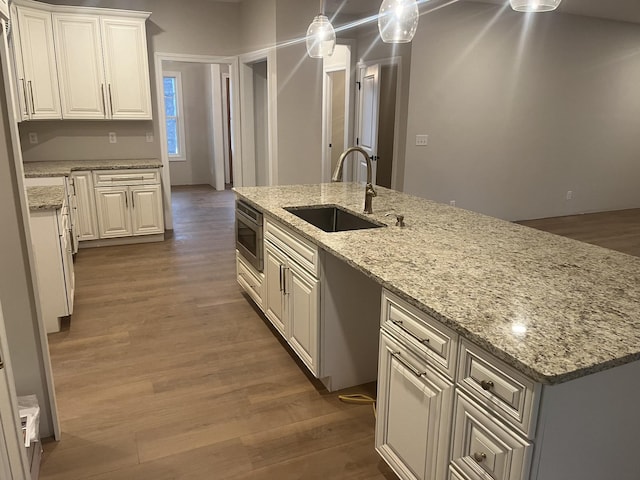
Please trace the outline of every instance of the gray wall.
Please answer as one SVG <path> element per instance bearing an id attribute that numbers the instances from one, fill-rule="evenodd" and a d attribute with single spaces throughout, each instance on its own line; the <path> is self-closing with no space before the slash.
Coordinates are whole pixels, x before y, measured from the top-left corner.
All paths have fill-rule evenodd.
<path id="1" fill-rule="evenodd" d="M 210 132 L 212 128 L 210 121 L 209 109 L 210 103 L 205 100 L 211 96 L 208 90 L 211 86 L 209 70 L 209 65 L 181 62 L 163 62 L 163 70 L 181 72 L 184 111 L 186 159 L 185 161 L 170 161 L 171 185 L 185 185 L 212 184 L 210 163 L 214 160 L 210 148 Z"/>
<path id="2" fill-rule="evenodd" d="M 308 57 L 305 42 L 296 43 L 278 48 L 276 56 L 278 87 L 277 111 L 278 145 L 278 184 L 318 183 L 321 179 L 322 169 L 322 60 Z M 315 1 L 285 0 L 277 0 L 276 9 L 276 38 L 278 43 L 304 38 L 309 24 L 317 13 L 318 5 Z"/>
<path id="3" fill-rule="evenodd" d="M 276 0 L 243 0 L 240 4 L 241 31 L 240 38 L 242 53 L 247 53 L 274 46 L 276 39 Z"/>
<path id="4" fill-rule="evenodd" d="M 640 191 L 636 182 L 640 177 L 640 90 L 637 85 L 640 74 L 640 25 L 569 15 L 558 13 L 527 16 L 491 5 L 460 3 L 422 17 L 413 45 L 406 153 L 405 192 L 444 202 L 456 200 L 458 206 L 508 219 L 524 219 L 640 206 Z M 415 134 L 429 134 L 429 146 L 415 147 Z M 566 201 L 566 192 L 573 191 L 574 200 Z"/>
<path id="5" fill-rule="evenodd" d="M 48 406 L 51 402 L 48 394 L 40 333 L 37 327 L 38 323 L 32 279 L 30 272 L 27 246 L 20 200 L 19 186 L 11 144 L 4 86 L 0 85 L 0 206 L 0 223 L 2 227 L 0 231 L 0 300 L 3 310 L 10 356 L 18 395 L 36 394 L 41 405 L 40 433 L 44 437 L 54 436 L 51 412 Z"/>
<path id="6" fill-rule="evenodd" d="M 46 141 L 37 148 L 30 148 L 22 141 L 25 151 L 24 161 L 42 160 L 112 158 L 160 158 L 159 125 L 157 120 L 154 69 L 154 52 L 207 55 L 231 55 L 239 52 L 240 8 L 238 3 L 214 2 L 206 0 L 189 0 L 188 6 L 169 0 L 93 0 L 89 6 L 148 11 L 153 12 L 147 24 L 153 111 L 154 121 L 104 122 L 70 122 L 66 121 L 24 122 L 20 128 L 22 139 L 27 132 L 35 132 Z M 109 131 L 114 131 L 127 142 L 114 145 L 107 142 Z M 47 3 L 87 6 L 87 2 L 76 0 L 52 0 Z M 146 143 L 146 131 L 154 131 L 154 142 Z"/>

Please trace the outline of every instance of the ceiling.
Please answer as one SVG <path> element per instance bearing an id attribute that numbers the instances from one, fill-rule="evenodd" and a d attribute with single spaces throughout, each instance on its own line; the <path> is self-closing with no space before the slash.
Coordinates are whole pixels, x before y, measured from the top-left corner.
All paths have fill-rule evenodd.
<path id="1" fill-rule="evenodd" d="M 637 23 L 640 23 L 640 0 L 563 0 L 558 9 L 559 12 Z M 325 10 L 332 13 L 339 11 L 340 14 L 365 16 L 377 13 L 382 0 L 325 0 Z M 458 0 L 503 5 L 507 4 L 509 0 Z M 440 0 L 418 0 L 426 5 L 444 3 Z M 213 0 L 238 3 L 244 0 Z"/>

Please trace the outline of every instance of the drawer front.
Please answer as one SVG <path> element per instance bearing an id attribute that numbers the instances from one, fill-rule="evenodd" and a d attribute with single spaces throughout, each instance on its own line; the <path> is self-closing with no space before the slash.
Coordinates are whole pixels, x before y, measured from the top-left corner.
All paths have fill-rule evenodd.
<path id="1" fill-rule="evenodd" d="M 405 340 L 422 353 L 426 354 L 440 370 L 450 378 L 454 379 L 458 339 L 458 335 L 425 313 L 420 311 L 395 295 L 383 289 L 382 298 L 382 316 L 381 320 L 382 326 Z"/>
<path id="2" fill-rule="evenodd" d="M 459 472 L 459 471 L 452 466 L 450 466 L 449 469 L 448 480 L 486 480 L 481 477 L 477 476 L 472 479 Z"/>
<path id="3" fill-rule="evenodd" d="M 251 297 L 262 310 L 263 294 L 263 278 L 260 273 L 254 271 L 252 267 L 244 260 L 240 254 L 236 250 L 237 281 L 241 286 Z"/>
<path id="4" fill-rule="evenodd" d="M 319 262 L 318 247 L 308 240 L 295 233 L 286 227 L 270 219 L 265 218 L 264 231 L 264 238 L 278 247 L 301 266 L 318 278 Z"/>
<path id="5" fill-rule="evenodd" d="M 523 480 L 528 478 L 531 460 L 532 444 L 515 432 L 491 416 L 492 415 L 462 393 L 456 392 L 456 400 L 452 449 L 452 464 L 468 477 L 472 479 L 479 478 L 491 478 L 495 480 Z"/>
<path id="6" fill-rule="evenodd" d="M 93 174 L 94 186 L 130 185 L 151 184 L 156 184 L 160 183 L 160 173 L 158 169 L 126 169 L 124 170 L 114 170 L 94 171 Z"/>
<path id="7" fill-rule="evenodd" d="M 534 418 L 537 413 L 540 386 L 512 368 L 468 341 L 463 340 L 462 344 L 458 376 L 460 386 L 467 392 L 487 408 L 514 426 L 529 438 L 534 438 Z"/>

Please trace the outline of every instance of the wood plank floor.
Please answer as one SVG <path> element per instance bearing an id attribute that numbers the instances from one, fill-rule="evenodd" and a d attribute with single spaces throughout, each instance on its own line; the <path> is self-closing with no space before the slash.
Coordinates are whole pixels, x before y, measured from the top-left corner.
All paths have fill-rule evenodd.
<path id="1" fill-rule="evenodd" d="M 243 293 L 235 281 L 234 198 L 232 191 L 216 192 L 208 187 L 177 188 L 173 193 L 174 237 L 161 243 L 80 250 L 75 263 L 77 283 L 75 312 L 66 331 L 49 336 L 62 433 L 62 441 L 46 443 L 41 472 L 42 480 L 253 479 L 391 479 L 397 478 L 373 450 L 374 419 L 370 406 L 345 405 L 306 374 Z M 373 394 L 376 386 L 369 385 L 353 390 Z"/>
<path id="2" fill-rule="evenodd" d="M 62 430 L 62 442 L 46 442 L 41 474 L 42 480 L 297 479 L 396 479 L 373 449 L 374 420 L 370 407 L 343 404 L 308 375 L 235 283 L 233 201 L 232 192 L 216 192 L 208 187 L 176 188 L 173 195 L 174 237 L 162 243 L 81 250 L 75 262 L 77 283 L 75 313 L 65 331 L 49 337 Z M 640 210 L 521 223 L 640 256 Z M 354 389 L 374 394 L 373 384 Z"/>

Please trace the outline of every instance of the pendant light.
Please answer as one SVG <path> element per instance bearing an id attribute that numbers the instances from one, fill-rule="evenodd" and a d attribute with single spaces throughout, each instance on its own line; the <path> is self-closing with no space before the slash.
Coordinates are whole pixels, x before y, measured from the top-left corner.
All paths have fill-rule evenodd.
<path id="1" fill-rule="evenodd" d="M 333 26 L 324 12 L 324 0 L 320 0 L 320 14 L 316 15 L 307 30 L 306 43 L 307 51 L 310 57 L 315 58 L 323 58 L 331 56 L 334 51 L 336 43 L 336 36 Z"/>
<path id="2" fill-rule="evenodd" d="M 411 42 L 415 34 L 418 25 L 419 13 L 418 5 L 416 0 L 384 0 L 381 5 L 378 18 L 378 24 L 381 37 L 385 43 L 406 43 Z"/>
<path id="3" fill-rule="evenodd" d="M 510 3 L 513 10 L 521 12 L 542 12 L 555 10 L 561 2 L 561 0 L 510 0 Z"/>

